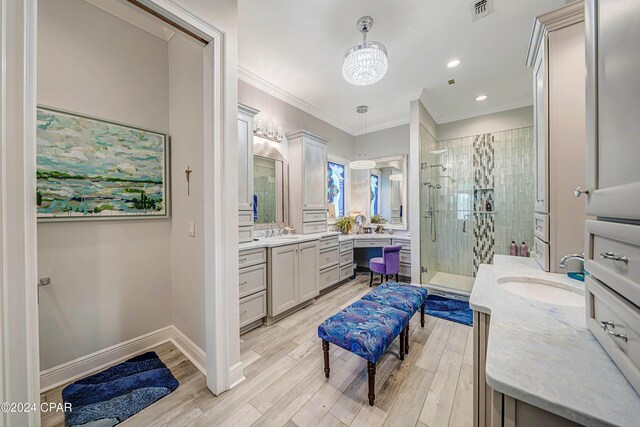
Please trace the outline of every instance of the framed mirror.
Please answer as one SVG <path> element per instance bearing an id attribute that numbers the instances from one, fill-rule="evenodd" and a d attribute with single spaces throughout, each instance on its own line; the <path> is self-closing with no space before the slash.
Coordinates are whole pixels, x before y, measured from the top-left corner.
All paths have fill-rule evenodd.
<path id="1" fill-rule="evenodd" d="M 374 159 L 376 162 L 376 168 L 369 170 L 369 177 L 368 181 L 369 189 L 369 202 L 368 206 L 369 216 L 369 221 L 373 223 L 377 220 L 383 219 L 385 228 L 390 229 L 407 230 L 407 180 L 408 176 L 407 169 L 407 159 L 406 155 L 397 156 Z"/>
<path id="2" fill-rule="evenodd" d="M 267 229 L 274 225 L 283 227 L 288 225 L 287 174 L 287 164 L 280 152 L 269 144 L 255 143 L 258 138 L 254 136 L 254 161 L 253 169 L 254 185 L 253 216 L 255 230 Z"/>

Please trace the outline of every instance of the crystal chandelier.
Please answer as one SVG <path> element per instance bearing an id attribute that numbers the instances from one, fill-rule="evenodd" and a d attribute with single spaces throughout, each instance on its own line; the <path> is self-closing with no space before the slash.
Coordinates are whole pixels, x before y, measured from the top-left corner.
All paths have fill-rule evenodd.
<path id="1" fill-rule="evenodd" d="M 384 45 L 378 42 L 365 40 L 367 33 L 371 28 L 373 24 L 373 19 L 368 16 L 363 16 L 357 22 L 357 28 L 363 35 L 363 41 L 348 49 L 345 55 L 343 65 L 343 75 L 346 81 L 354 85 L 360 86 L 373 84 L 383 78 L 387 70 L 387 51 Z"/>
<path id="2" fill-rule="evenodd" d="M 367 169 L 372 169 L 376 167 L 376 162 L 372 160 L 354 160 L 349 163 L 350 169 L 358 169 L 362 170 Z M 364 144 L 362 145 L 366 145 L 366 114 L 368 110 L 368 106 L 362 105 L 357 107 L 356 111 L 361 115 L 362 119 L 361 121 L 364 123 L 364 130 L 363 134 Z M 357 156 L 362 157 L 365 155 L 362 153 Z"/>

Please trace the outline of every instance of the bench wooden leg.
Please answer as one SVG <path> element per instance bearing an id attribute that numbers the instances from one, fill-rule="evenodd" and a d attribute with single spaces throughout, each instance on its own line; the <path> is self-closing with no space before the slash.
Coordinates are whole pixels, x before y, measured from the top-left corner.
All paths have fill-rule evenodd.
<path id="1" fill-rule="evenodd" d="M 324 368 L 325 378 L 329 378 L 330 374 L 329 353 L 329 342 L 325 340 L 322 340 L 322 347 L 324 355 Z"/>
<path id="2" fill-rule="evenodd" d="M 400 360 L 404 360 L 405 349 L 405 345 L 406 339 L 405 340 L 406 332 L 406 328 L 403 328 L 400 334 L 400 343 L 399 341 L 400 347 Z"/>
<path id="3" fill-rule="evenodd" d="M 405 329 L 405 352 L 408 356 L 409 352 L 409 336 L 410 334 L 409 329 L 409 325 L 407 325 Z"/>
<path id="4" fill-rule="evenodd" d="M 421 326 L 424 327 L 425 323 L 425 308 L 426 304 L 422 304 L 421 309 Z"/>
<path id="5" fill-rule="evenodd" d="M 375 397 L 375 382 L 376 368 L 376 364 L 368 361 L 367 363 L 368 379 L 368 383 L 369 391 L 368 393 L 369 405 L 372 406 L 374 405 Z"/>
<path id="6" fill-rule="evenodd" d="M 372 287 L 374 274 L 372 270 L 370 272 L 370 280 L 369 287 Z"/>

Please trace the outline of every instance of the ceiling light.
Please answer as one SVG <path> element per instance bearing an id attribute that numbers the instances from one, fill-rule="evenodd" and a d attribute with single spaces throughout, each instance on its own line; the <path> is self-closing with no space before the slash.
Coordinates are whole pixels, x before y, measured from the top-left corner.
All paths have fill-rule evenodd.
<path id="1" fill-rule="evenodd" d="M 368 169 L 372 169 L 376 167 L 376 162 L 372 160 L 365 160 L 361 159 L 352 161 L 349 164 L 350 169 L 357 169 L 361 170 Z M 368 111 L 368 107 L 364 105 L 361 105 L 356 108 L 356 112 L 360 115 L 360 117 L 363 127 L 363 145 L 366 145 L 366 114 Z M 357 156 L 360 157 L 364 157 L 364 153 L 362 153 Z"/>
<path id="2" fill-rule="evenodd" d="M 480 95 L 474 99 L 477 101 L 483 101 L 487 99 L 488 98 L 487 95 Z"/>
<path id="3" fill-rule="evenodd" d="M 389 180 L 392 181 L 402 181 L 403 179 L 403 174 L 401 173 L 396 173 L 389 175 Z"/>
<path id="4" fill-rule="evenodd" d="M 454 68 L 461 64 L 461 60 L 457 59 L 453 60 L 451 60 L 451 61 L 447 63 L 447 67 L 450 68 Z"/>
<path id="5" fill-rule="evenodd" d="M 363 16 L 357 22 L 357 28 L 363 35 L 363 41 L 348 49 L 344 56 L 343 69 L 343 75 L 346 81 L 354 85 L 360 86 L 373 84 L 383 78 L 387 70 L 387 51 L 384 45 L 378 42 L 370 41 L 365 40 L 367 33 L 371 28 L 373 24 L 373 19 L 368 16 Z"/>

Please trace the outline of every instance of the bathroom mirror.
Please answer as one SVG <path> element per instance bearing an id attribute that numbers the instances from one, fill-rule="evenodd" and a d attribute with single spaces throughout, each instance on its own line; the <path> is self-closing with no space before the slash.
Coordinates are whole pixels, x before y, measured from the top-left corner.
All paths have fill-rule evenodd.
<path id="1" fill-rule="evenodd" d="M 288 213 L 287 202 L 287 183 L 286 162 L 278 150 L 271 146 L 273 143 L 269 141 L 255 143 L 258 138 L 254 138 L 254 203 L 254 229 L 265 229 L 275 225 L 282 227 L 286 226 Z"/>
<path id="2" fill-rule="evenodd" d="M 372 223 L 383 219 L 386 228 L 406 230 L 406 200 L 407 178 L 407 160 L 405 155 L 375 159 L 376 163 L 376 168 L 369 171 L 369 218 Z"/>

